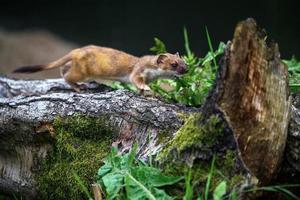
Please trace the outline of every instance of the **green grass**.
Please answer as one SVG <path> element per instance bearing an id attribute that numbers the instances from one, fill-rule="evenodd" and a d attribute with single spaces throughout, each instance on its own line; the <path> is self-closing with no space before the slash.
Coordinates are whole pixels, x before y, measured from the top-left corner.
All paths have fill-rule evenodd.
<path id="1" fill-rule="evenodd" d="M 238 199 L 238 195 L 235 187 L 229 189 L 228 191 L 228 184 L 226 178 L 224 178 L 224 180 L 219 181 L 219 182 L 215 188 L 211 188 L 213 176 L 214 178 L 215 168 L 215 155 L 212 160 L 212 162 L 209 173 L 208 174 L 206 183 L 204 191 L 204 195 L 198 195 L 197 200 L 207 200 L 211 199 L 216 200 L 236 200 Z M 284 198 L 285 199 L 300 200 L 300 197 L 296 195 L 290 190 L 288 189 L 295 188 L 300 188 L 300 184 L 288 184 L 286 185 L 280 185 L 260 187 L 256 187 L 249 189 L 243 191 L 243 193 L 254 193 L 260 191 L 278 193 L 280 193 Z M 183 200 L 190 200 L 194 199 L 193 193 L 195 188 L 191 185 L 191 172 L 190 170 L 188 174 L 185 178 L 185 189 L 186 191 Z"/>
<path id="2" fill-rule="evenodd" d="M 289 60 L 283 60 L 284 63 L 288 66 L 289 80 L 289 85 L 291 92 L 299 92 L 300 90 L 300 61 L 298 60 L 294 57 L 293 57 Z"/>
<path id="3" fill-rule="evenodd" d="M 169 102 L 174 102 L 183 104 L 191 106 L 197 106 L 201 105 L 204 101 L 207 95 L 211 89 L 214 83 L 217 69 L 217 57 L 223 54 L 225 48 L 225 44 L 221 42 L 218 47 L 218 48 L 215 52 L 212 46 L 210 37 L 208 32 L 206 28 L 206 34 L 207 40 L 210 50 L 205 57 L 201 58 L 195 55 L 190 48 L 190 45 L 188 35 L 186 28 L 183 29 L 184 41 L 185 53 L 182 57 L 187 65 L 189 71 L 184 75 L 174 80 L 167 79 L 157 80 L 150 84 L 150 88 L 151 88 L 155 95 L 159 96 Z M 158 54 L 164 51 L 166 48 L 163 49 L 159 47 L 165 47 L 165 45 L 161 45 L 162 41 L 159 41 L 159 45 L 155 40 L 155 46 L 149 50 L 156 50 L 153 52 Z M 167 84 L 172 89 L 165 89 L 162 85 Z"/>

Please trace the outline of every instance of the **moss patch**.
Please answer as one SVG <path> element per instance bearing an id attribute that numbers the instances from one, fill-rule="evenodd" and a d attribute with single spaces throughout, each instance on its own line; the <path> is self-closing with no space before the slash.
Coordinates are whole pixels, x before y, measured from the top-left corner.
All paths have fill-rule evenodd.
<path id="1" fill-rule="evenodd" d="M 110 146 L 112 142 L 112 136 L 115 131 L 107 123 L 104 116 L 99 118 L 86 117 L 77 115 L 76 116 L 67 118 L 56 118 L 53 124 L 56 136 L 56 141 L 53 152 L 50 153 L 42 164 L 40 169 L 36 176 L 37 187 L 39 194 L 38 199 L 85 199 L 86 197 L 83 193 L 79 185 L 74 177 L 75 172 L 81 179 L 88 189 L 90 189 L 90 184 L 94 182 L 94 178 L 98 168 L 102 165 L 102 160 L 110 150 Z"/>
<path id="2" fill-rule="evenodd" d="M 174 149 L 178 152 L 188 148 L 197 147 L 199 148 L 204 147 L 210 147 L 214 144 L 216 140 L 223 132 L 223 123 L 221 123 L 218 117 L 214 115 L 209 118 L 203 125 L 199 123 L 202 119 L 201 114 L 197 113 L 198 114 L 193 114 L 186 120 L 184 125 L 179 129 L 174 138 L 159 155 L 157 159 L 161 159 L 167 157 L 170 151 Z"/>
<path id="3" fill-rule="evenodd" d="M 160 144 L 166 144 L 170 139 L 171 137 L 172 139 L 172 132 L 166 130 L 158 132 L 157 137 L 157 142 L 155 142 L 159 145 Z"/>

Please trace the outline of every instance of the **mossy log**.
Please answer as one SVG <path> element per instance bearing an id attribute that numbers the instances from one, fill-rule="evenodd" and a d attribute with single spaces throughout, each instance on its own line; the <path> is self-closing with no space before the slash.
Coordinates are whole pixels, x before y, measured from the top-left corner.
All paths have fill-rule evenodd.
<path id="1" fill-rule="evenodd" d="M 33 80 L 15 80 L 4 77 L 0 78 L 0 141 L 0 191 L 11 193 L 20 193 L 29 199 L 36 195 L 36 184 L 34 177 L 40 167 L 40 163 L 52 149 L 55 142 L 56 133 L 54 122 L 58 117 L 66 118 L 80 114 L 92 118 L 102 118 L 104 122 L 103 126 L 111 127 L 112 145 L 118 146 L 121 152 L 128 151 L 134 142 L 138 143 L 138 155 L 143 158 L 156 154 L 167 170 L 171 171 L 183 164 L 195 169 L 204 162 L 209 163 L 215 153 L 221 160 L 220 166 L 230 166 L 230 173 L 232 177 L 236 174 L 241 174 L 243 179 L 256 180 L 255 184 L 266 185 L 277 176 L 284 155 L 293 155 L 283 163 L 289 162 L 294 173 L 299 174 L 299 165 L 298 154 L 300 146 L 294 142 L 288 146 L 286 154 L 283 154 L 285 148 L 290 118 L 291 99 L 289 95 L 287 68 L 281 61 L 277 44 L 266 45 L 264 32 L 258 28 L 254 20 L 249 19 L 238 24 L 232 42 L 229 42 L 218 71 L 215 85 L 201 108 L 189 108 L 181 105 L 165 103 L 155 98 L 145 97 L 123 90 L 112 90 L 107 87 L 92 83 L 88 84 L 87 90 L 75 94 L 62 79 L 37 81 Z M 292 115 L 292 120 L 296 127 L 300 127 L 296 115 Z M 298 139 L 297 131 L 292 131 L 292 136 L 297 135 Z M 88 133 L 84 133 L 85 137 L 90 137 Z M 107 145 L 107 153 L 111 146 Z"/>
<path id="2" fill-rule="evenodd" d="M 157 134 L 166 134 L 174 132 L 182 125 L 183 121 L 179 116 L 182 113 L 190 112 L 197 109 L 189 108 L 183 106 L 167 104 L 153 98 L 146 98 L 125 90 L 119 90 L 113 91 L 107 87 L 96 84 L 88 84 L 87 90 L 80 93 L 74 93 L 71 89 L 62 79 L 41 81 L 30 80 L 26 81 L 22 80 L 16 80 L 0 77 L 1 87 L 0 112 L 0 167 L 1 171 L 0 180 L 0 185 L 1 191 L 26 194 L 30 196 L 34 195 L 33 174 L 39 168 L 38 164 L 52 147 L 53 141 L 49 138 L 54 137 L 53 132 L 53 122 L 58 116 L 63 118 L 80 114 L 91 117 L 100 117 L 105 118 L 105 123 L 114 128 L 114 133 L 115 139 L 113 145 L 118 146 L 121 151 L 127 151 L 135 141 L 139 144 L 140 150 L 139 154 L 141 157 L 155 154 L 161 148 L 160 145 L 156 144 Z M 107 147 L 107 153 L 111 149 Z"/>

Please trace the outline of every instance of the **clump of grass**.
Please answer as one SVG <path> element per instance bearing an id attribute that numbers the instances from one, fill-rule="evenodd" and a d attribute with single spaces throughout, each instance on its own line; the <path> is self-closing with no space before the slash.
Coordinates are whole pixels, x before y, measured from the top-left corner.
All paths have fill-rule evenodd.
<path id="1" fill-rule="evenodd" d="M 215 188 L 212 188 L 212 180 L 214 176 L 215 170 L 215 165 L 216 157 L 214 156 L 212 160 L 212 161 L 209 172 L 207 176 L 207 178 L 203 194 L 198 194 L 197 200 L 207 200 L 211 199 L 216 200 L 220 200 L 225 199 L 224 197 L 227 192 L 227 183 L 225 180 L 221 180 L 216 186 Z M 185 188 L 185 194 L 183 199 L 186 200 L 193 200 L 194 198 L 194 188 L 191 183 L 192 177 L 191 179 L 192 173 L 193 172 L 189 171 L 187 177 L 186 175 Z M 234 190 L 232 190 L 230 197 L 231 198 L 225 198 L 231 200 L 235 200 L 237 199 Z"/>
<path id="2" fill-rule="evenodd" d="M 209 173 L 208 172 L 206 184 L 204 190 L 204 194 L 199 194 L 197 198 L 197 200 L 207 200 L 211 199 L 216 200 L 235 200 L 239 199 L 238 197 L 238 193 L 235 187 L 231 188 L 228 188 L 228 183 L 226 179 L 222 180 L 218 181 L 220 182 L 214 187 L 216 188 L 211 188 L 214 175 L 215 171 L 215 165 L 216 157 L 214 156 L 212 160 L 212 161 Z M 288 199 L 299 200 L 300 198 L 291 191 L 288 189 L 293 188 L 299 188 L 300 184 L 290 184 L 286 185 L 280 185 L 260 187 L 257 187 L 240 191 L 243 193 L 252 193 L 261 191 L 268 192 L 279 193 L 283 195 L 284 199 Z M 185 188 L 185 195 L 183 199 L 186 200 L 190 200 L 194 199 L 194 188 L 191 184 L 191 179 L 192 173 L 190 170 L 187 176 L 186 175 Z"/>
<path id="3" fill-rule="evenodd" d="M 186 28 L 185 27 L 183 31 L 184 39 L 185 53 L 182 57 L 186 63 L 188 68 L 188 72 L 184 75 L 174 80 L 164 79 L 158 80 L 150 84 L 150 87 L 155 94 L 162 97 L 169 102 L 176 102 L 191 106 L 197 106 L 202 104 L 215 81 L 215 79 L 217 68 L 217 63 L 216 58 L 223 53 L 226 45 L 222 41 L 219 45 L 216 51 L 213 50 L 210 37 L 208 32 L 206 28 L 206 35 L 210 50 L 203 58 L 198 57 L 194 54 L 190 48 L 190 45 Z M 166 50 L 165 45 L 162 45 L 163 42 L 159 40 L 159 44 L 155 40 L 155 46 L 150 49 L 151 50 L 158 54 L 162 53 Z M 165 89 L 161 86 L 166 83 L 171 89 Z"/>

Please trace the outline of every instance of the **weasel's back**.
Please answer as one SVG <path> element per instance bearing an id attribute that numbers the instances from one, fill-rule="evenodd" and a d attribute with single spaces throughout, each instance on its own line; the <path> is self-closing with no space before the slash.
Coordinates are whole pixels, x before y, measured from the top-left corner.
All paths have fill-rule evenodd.
<path id="1" fill-rule="evenodd" d="M 97 46 L 93 45 L 87 46 L 73 51 L 73 62 L 79 63 L 82 66 L 86 66 L 86 73 L 95 76 L 95 75 L 104 76 L 119 76 L 123 74 L 127 74 L 131 72 L 135 63 L 138 59 L 138 58 L 122 51 L 106 47 Z"/>

